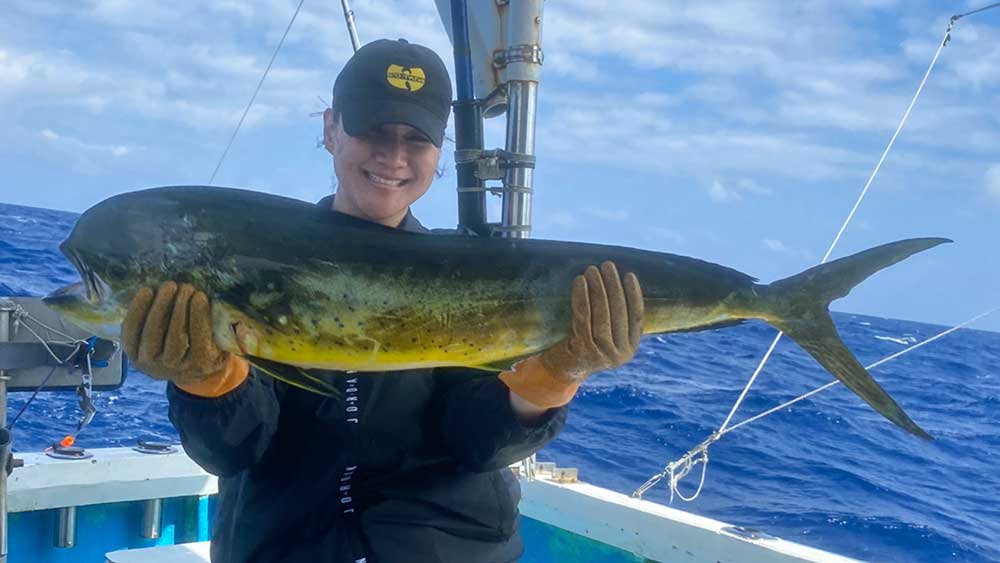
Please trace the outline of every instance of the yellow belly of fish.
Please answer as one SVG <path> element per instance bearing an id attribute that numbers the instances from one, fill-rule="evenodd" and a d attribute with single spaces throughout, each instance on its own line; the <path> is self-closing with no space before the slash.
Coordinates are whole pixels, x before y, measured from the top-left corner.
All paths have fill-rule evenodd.
<path id="1" fill-rule="evenodd" d="M 450 330 L 429 330 L 427 326 L 402 327 L 381 331 L 375 328 L 365 332 L 356 328 L 371 323 L 370 317 L 360 315 L 331 319 L 301 320 L 294 323 L 279 318 L 275 326 L 263 326 L 233 307 L 221 304 L 212 307 L 215 339 L 220 348 L 244 356 L 253 356 L 300 367 L 352 371 L 383 371 L 448 366 L 476 367 L 526 355 L 542 349 L 549 342 L 538 330 L 516 329 L 512 326 L 501 326 L 485 332 L 465 330 L 449 322 Z M 303 324 L 311 328 L 307 330 L 295 327 Z"/>

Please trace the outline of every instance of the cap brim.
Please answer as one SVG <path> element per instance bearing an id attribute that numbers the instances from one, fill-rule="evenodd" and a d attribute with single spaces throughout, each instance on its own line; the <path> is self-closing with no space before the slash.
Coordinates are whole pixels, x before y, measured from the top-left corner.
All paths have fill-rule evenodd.
<path id="1" fill-rule="evenodd" d="M 389 123 L 401 123 L 413 127 L 428 137 L 435 146 L 442 147 L 445 125 L 440 117 L 419 104 L 394 100 L 377 100 L 355 99 L 340 101 L 340 113 L 344 129 L 350 135 L 355 137 L 365 135 L 377 127 Z"/>

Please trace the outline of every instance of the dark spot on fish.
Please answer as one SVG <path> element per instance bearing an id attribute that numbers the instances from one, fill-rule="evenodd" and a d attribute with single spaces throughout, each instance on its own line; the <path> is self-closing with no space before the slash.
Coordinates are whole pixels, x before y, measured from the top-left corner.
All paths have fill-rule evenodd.
<path id="1" fill-rule="evenodd" d="M 339 317 L 337 316 L 335 316 L 334 319 L 335 322 L 339 323 L 340 321 Z"/>
<path id="2" fill-rule="evenodd" d="M 338 326 L 340 329 L 344 329 L 345 327 L 346 326 L 342 323 L 339 323 L 338 321 Z"/>
<path id="3" fill-rule="evenodd" d="M 355 310 L 353 306 L 348 306 L 349 312 L 355 312 Z"/>
<path id="4" fill-rule="evenodd" d="M 415 343 L 417 342 L 417 338 L 416 337 L 412 337 L 411 340 L 411 342 Z"/>

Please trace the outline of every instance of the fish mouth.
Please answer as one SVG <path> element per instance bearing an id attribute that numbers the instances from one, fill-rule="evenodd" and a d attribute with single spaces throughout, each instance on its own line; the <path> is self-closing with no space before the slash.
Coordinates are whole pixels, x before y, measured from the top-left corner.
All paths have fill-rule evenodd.
<path id="1" fill-rule="evenodd" d="M 66 311 L 71 310 L 86 302 L 90 302 L 89 290 L 84 282 L 78 282 L 59 288 L 41 300 L 47 306 L 56 310 L 61 310 Z"/>

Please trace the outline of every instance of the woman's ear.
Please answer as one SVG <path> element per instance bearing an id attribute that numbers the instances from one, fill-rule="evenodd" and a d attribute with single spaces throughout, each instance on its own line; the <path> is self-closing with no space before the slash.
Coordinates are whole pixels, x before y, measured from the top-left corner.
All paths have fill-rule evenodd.
<path id="1" fill-rule="evenodd" d="M 328 108 L 324 110 L 323 117 L 324 124 L 323 135 L 324 145 L 327 151 L 332 155 L 334 154 L 335 146 L 336 131 L 338 124 L 332 108 Z"/>

